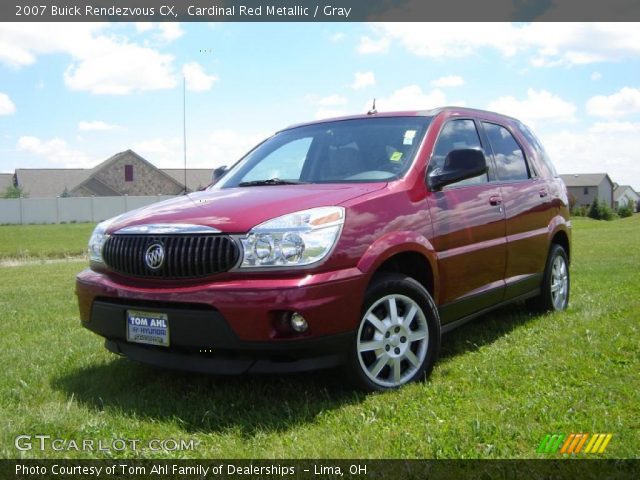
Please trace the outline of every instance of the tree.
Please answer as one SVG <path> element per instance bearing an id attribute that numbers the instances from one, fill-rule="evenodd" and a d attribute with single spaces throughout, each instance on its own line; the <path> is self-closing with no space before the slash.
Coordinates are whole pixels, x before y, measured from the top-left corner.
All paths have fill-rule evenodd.
<path id="1" fill-rule="evenodd" d="M 598 220 L 614 220 L 615 216 L 614 212 L 603 202 L 599 202 L 596 196 L 591 205 L 587 214 L 588 217 Z"/>
<path id="2" fill-rule="evenodd" d="M 590 218 L 598 220 L 600 219 L 600 205 L 597 197 L 595 197 L 592 202 L 588 211 L 587 216 Z"/>
<path id="3" fill-rule="evenodd" d="M 24 198 L 28 196 L 28 194 L 23 191 L 22 187 L 17 186 L 13 185 L 11 185 L 6 188 L 4 193 L 2 197 L 7 199 L 12 198 Z"/>

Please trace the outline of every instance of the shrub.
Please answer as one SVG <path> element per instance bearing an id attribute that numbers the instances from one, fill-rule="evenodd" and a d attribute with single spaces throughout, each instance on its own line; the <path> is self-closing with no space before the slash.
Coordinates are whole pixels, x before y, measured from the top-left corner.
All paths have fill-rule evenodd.
<path id="1" fill-rule="evenodd" d="M 21 198 L 29 197 L 27 193 L 23 191 L 22 187 L 11 185 L 5 189 L 5 190 L 1 198 L 7 198 L 5 199 L 15 198 Z"/>
<path id="2" fill-rule="evenodd" d="M 632 216 L 634 212 L 634 203 L 630 198 L 627 203 L 624 205 L 619 207 L 617 212 L 620 217 L 623 218 Z"/>
<path id="3" fill-rule="evenodd" d="M 617 216 L 605 203 L 599 202 L 597 198 L 594 198 L 593 202 L 590 207 L 587 216 L 593 219 L 600 220 L 613 220 Z"/>
<path id="4" fill-rule="evenodd" d="M 576 204 L 571 210 L 571 216 L 582 217 L 588 216 L 587 215 L 587 207 L 585 206 L 578 205 Z"/>

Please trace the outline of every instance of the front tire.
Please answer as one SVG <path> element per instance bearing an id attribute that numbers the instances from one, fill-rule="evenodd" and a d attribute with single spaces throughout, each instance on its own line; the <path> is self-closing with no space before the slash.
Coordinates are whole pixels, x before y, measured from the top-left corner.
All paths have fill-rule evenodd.
<path id="1" fill-rule="evenodd" d="M 569 264 L 567 255 L 563 247 L 557 244 L 552 244 L 550 250 L 548 257 L 542 284 L 540 295 L 534 298 L 529 301 L 529 306 L 538 311 L 561 311 L 566 309 L 569 301 L 570 287 L 570 283 Z"/>
<path id="2" fill-rule="evenodd" d="M 374 279 L 366 294 L 359 326 L 349 355 L 348 372 L 356 386 L 366 391 L 382 391 L 400 387 L 410 382 L 425 378 L 430 373 L 437 358 L 440 345 L 440 323 L 437 309 L 429 293 L 420 283 L 409 277 L 398 274 L 383 274 Z"/>

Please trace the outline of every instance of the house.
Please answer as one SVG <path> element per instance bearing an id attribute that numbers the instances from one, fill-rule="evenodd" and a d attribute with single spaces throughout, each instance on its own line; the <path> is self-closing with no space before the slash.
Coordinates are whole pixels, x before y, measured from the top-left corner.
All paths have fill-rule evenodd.
<path id="1" fill-rule="evenodd" d="M 71 191 L 76 185 L 86 179 L 90 170 L 81 169 L 50 168 L 52 169 L 15 169 L 14 183 L 21 188 L 24 194 L 30 197 L 41 197 L 43 198 L 60 196 Z"/>
<path id="2" fill-rule="evenodd" d="M 630 200 L 633 206 L 633 211 L 636 211 L 638 208 L 640 200 L 640 196 L 631 186 L 627 185 L 616 185 L 614 191 L 614 205 L 616 209 L 627 205 Z"/>
<path id="3" fill-rule="evenodd" d="M 187 186 L 188 190 L 193 191 L 201 190 L 212 182 L 213 169 L 187 169 Z M 185 169 L 162 169 L 162 171 L 170 176 L 182 185 L 184 184 Z"/>
<path id="4" fill-rule="evenodd" d="M 118 153 L 92 169 L 86 179 L 72 188 L 69 192 L 71 196 L 106 196 L 135 195 L 139 196 L 162 195 L 176 195 L 184 191 L 184 184 L 155 167 L 145 159 L 131 150 Z"/>
<path id="5" fill-rule="evenodd" d="M 132 150 L 117 153 L 92 169 L 16 169 L 15 174 L 0 174 L 0 187 L 4 180 L 2 176 L 9 176 L 14 184 L 20 187 L 25 194 L 33 198 L 43 198 L 63 196 L 120 196 L 124 195 L 137 196 L 174 195 L 184 192 L 184 169 L 159 169 Z M 187 191 L 194 191 L 207 186 L 211 181 L 213 169 L 187 169 Z"/>
<path id="6" fill-rule="evenodd" d="M 13 180 L 14 182 L 14 176 L 15 175 L 11 174 L 0 173 L 0 196 L 1 198 L 4 194 L 7 188 L 14 185 Z"/>
<path id="7" fill-rule="evenodd" d="M 613 196 L 614 184 L 607 173 L 588 173 L 584 174 L 570 174 L 560 175 L 568 189 L 570 198 L 573 197 L 576 205 L 589 207 L 596 197 L 599 202 L 606 204 L 609 208 L 613 208 Z"/>

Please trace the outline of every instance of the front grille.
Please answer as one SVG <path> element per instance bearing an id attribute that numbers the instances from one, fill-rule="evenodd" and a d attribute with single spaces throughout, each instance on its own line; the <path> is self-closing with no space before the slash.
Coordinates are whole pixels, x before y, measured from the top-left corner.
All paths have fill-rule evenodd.
<path id="1" fill-rule="evenodd" d="M 202 277 L 226 271 L 235 265 L 239 257 L 239 250 L 235 242 L 227 236 L 221 235 L 194 234 L 190 235 L 120 235 L 116 234 L 108 238 L 103 247 L 103 258 L 107 266 L 111 269 L 122 274 L 139 277 L 162 278 L 187 278 Z M 164 253 L 164 257 L 159 267 L 151 268 L 145 258 L 149 249 L 152 245 L 161 245 Z"/>

